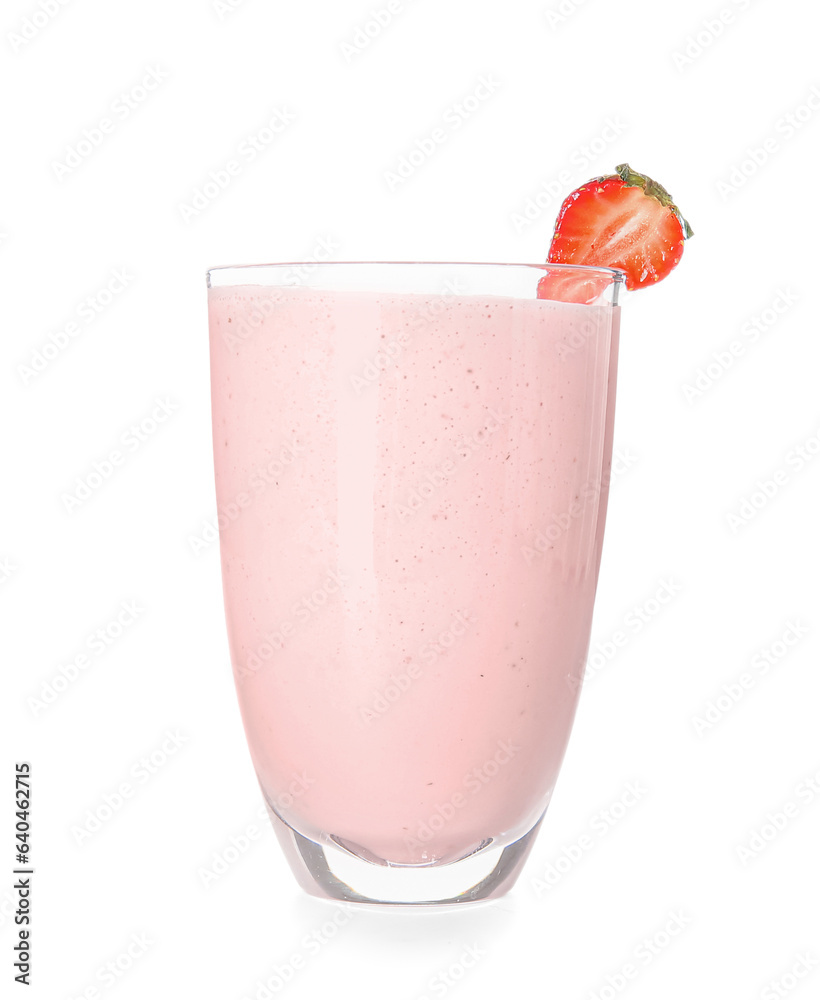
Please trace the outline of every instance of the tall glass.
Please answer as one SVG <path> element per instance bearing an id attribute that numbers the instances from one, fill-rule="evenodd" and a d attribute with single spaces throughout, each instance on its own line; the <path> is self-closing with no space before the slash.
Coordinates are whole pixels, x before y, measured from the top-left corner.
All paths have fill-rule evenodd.
<path id="1" fill-rule="evenodd" d="M 566 266 L 465 263 L 326 263 L 214 268 L 208 275 L 214 453 L 225 607 L 235 680 L 250 753 L 274 827 L 298 881 L 310 893 L 336 899 L 383 903 L 459 903 L 499 896 L 510 888 L 524 863 L 553 791 L 570 732 L 586 660 L 602 542 L 611 462 L 621 271 Z"/>

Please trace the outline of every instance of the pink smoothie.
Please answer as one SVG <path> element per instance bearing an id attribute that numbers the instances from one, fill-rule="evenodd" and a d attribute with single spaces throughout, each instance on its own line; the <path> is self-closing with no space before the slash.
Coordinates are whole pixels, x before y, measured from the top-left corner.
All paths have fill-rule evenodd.
<path id="1" fill-rule="evenodd" d="M 496 297 L 336 292 L 245 285 L 209 290 L 215 461 L 225 599 L 234 672 L 251 754 L 264 794 L 279 815 L 302 835 L 322 843 L 332 839 L 365 858 L 399 865 L 457 860 L 491 839 L 501 847 L 533 827 L 549 801 L 569 737 L 587 650 L 601 548 L 612 440 L 618 308 Z"/>

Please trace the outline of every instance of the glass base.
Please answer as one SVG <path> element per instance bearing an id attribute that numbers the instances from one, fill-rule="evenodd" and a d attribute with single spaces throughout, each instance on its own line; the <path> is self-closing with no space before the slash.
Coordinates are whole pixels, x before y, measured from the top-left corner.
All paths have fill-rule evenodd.
<path id="1" fill-rule="evenodd" d="M 493 848 L 491 842 L 458 861 L 438 866 L 394 866 L 369 862 L 339 846 L 314 842 L 295 831 L 267 804 L 269 817 L 290 866 L 300 886 L 310 894 L 322 898 L 350 902 L 395 905 L 423 905 L 427 906 L 476 902 L 500 897 L 512 888 L 529 854 L 543 819 L 543 814 L 531 829 L 518 840 L 504 847 Z"/>

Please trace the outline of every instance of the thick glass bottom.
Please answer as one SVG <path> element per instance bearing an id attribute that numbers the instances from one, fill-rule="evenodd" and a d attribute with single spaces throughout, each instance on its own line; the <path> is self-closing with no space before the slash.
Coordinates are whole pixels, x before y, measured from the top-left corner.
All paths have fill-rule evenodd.
<path id="1" fill-rule="evenodd" d="M 333 843 L 317 843 L 301 835 L 286 823 L 267 803 L 270 819 L 289 864 L 300 886 L 312 896 L 350 902 L 395 905 L 435 905 L 469 903 L 498 898 L 510 890 L 518 877 L 536 838 L 543 814 L 531 829 L 516 841 L 503 847 L 493 847 L 491 840 L 462 859 L 445 865 L 395 866 L 370 862 Z"/>

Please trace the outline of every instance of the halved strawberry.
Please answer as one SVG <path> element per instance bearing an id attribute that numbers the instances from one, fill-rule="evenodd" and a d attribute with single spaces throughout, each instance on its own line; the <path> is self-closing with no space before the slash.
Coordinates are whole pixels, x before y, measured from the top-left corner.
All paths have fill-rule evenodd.
<path id="1" fill-rule="evenodd" d="M 551 269 L 547 268 L 537 284 L 537 298 L 548 299 L 567 303 L 590 304 L 596 303 L 612 284 L 612 279 L 608 272 L 588 270 L 581 268 L 557 267 Z"/>
<path id="2" fill-rule="evenodd" d="M 693 235 L 691 228 L 674 204 L 670 195 L 662 186 L 645 175 L 635 172 L 625 163 L 618 166 L 615 175 L 593 179 L 570 194 L 560 208 L 547 262 L 617 268 L 626 272 L 626 288 L 635 289 L 655 283 L 668 275 L 681 259 L 685 239 Z M 546 280 L 545 289 L 539 289 L 539 297 L 557 297 L 548 292 Z"/>

